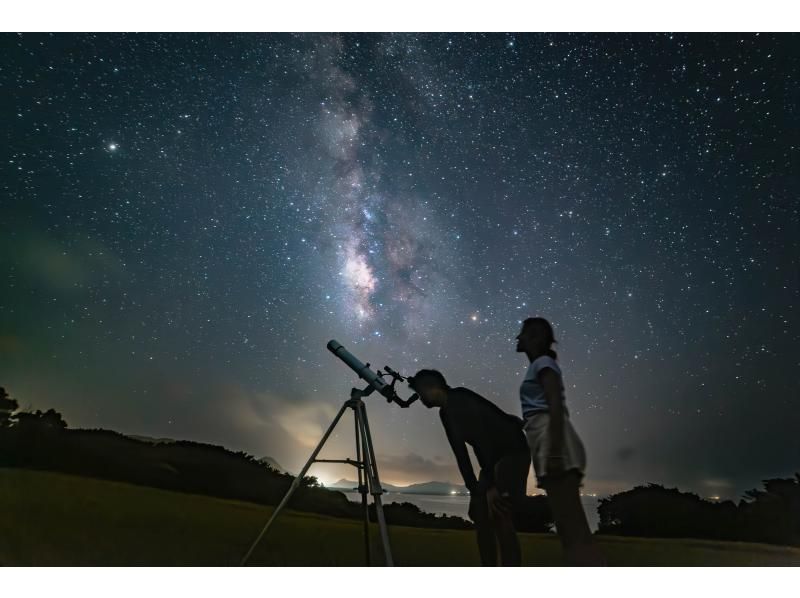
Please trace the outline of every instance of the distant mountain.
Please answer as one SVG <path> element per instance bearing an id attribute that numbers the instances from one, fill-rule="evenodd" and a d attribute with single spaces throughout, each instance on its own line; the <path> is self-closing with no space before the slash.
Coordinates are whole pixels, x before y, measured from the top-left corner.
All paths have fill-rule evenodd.
<path id="1" fill-rule="evenodd" d="M 343 478 L 332 484 L 325 487 L 330 489 L 353 490 L 357 489 L 358 483 L 357 481 L 348 480 Z M 402 487 L 396 486 L 383 482 L 381 484 L 385 491 L 398 492 L 402 489 Z"/>
<path id="2" fill-rule="evenodd" d="M 403 486 L 397 486 L 383 482 L 380 483 L 385 491 L 403 494 L 449 495 L 454 494 L 468 494 L 467 488 L 463 485 L 432 481 Z M 357 482 L 345 479 L 341 479 L 330 485 L 326 488 L 345 490 L 353 490 L 357 488 Z"/>
<path id="3" fill-rule="evenodd" d="M 464 485 L 447 483 L 434 481 L 409 485 L 398 491 L 402 493 L 415 494 L 446 495 L 459 494 L 468 494 L 468 490 Z"/>

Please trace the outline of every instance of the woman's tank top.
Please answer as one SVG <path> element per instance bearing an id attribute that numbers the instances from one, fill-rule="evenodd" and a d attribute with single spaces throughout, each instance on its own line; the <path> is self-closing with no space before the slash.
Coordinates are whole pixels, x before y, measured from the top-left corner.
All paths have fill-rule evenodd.
<path id="1" fill-rule="evenodd" d="M 561 369 L 557 361 L 548 355 L 542 355 L 533 360 L 530 364 L 520 387 L 520 398 L 523 417 L 527 417 L 533 413 L 549 411 L 549 407 L 544 390 L 537 378 L 537 374 L 544 368 L 548 367 L 553 369 L 558 375 L 560 383 L 562 401 L 565 401 L 564 392 L 564 387 Z M 565 405 L 565 413 L 567 413 Z"/>

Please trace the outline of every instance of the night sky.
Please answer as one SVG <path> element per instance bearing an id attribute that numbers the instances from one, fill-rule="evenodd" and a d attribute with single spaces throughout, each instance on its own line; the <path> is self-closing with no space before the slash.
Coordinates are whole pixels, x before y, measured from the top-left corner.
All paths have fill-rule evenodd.
<path id="1" fill-rule="evenodd" d="M 412 374 L 422 366 L 441 369 L 451 386 L 466 386 L 519 415 L 518 388 L 529 362 L 513 341 L 523 318 L 540 315 L 553 322 L 570 414 L 589 451 L 586 491 L 606 493 L 649 481 L 731 499 L 765 479 L 800 470 L 800 212 L 798 176 L 798 36 L 793 34 L 479 34 L 245 34 L 1 34 L 2 159 L 0 163 L 0 383 L 24 408 L 60 410 L 71 426 L 216 443 L 299 469 L 357 379 L 325 346 L 335 338 L 363 361 Z M 417 403 L 404 411 L 376 396 L 366 399 L 382 476 L 386 482 L 461 481 L 436 412 Z M 323 457 L 351 456 L 353 426 L 349 418 L 338 429 Z M 356 475 L 348 466 L 317 465 L 311 472 L 325 482 Z"/>

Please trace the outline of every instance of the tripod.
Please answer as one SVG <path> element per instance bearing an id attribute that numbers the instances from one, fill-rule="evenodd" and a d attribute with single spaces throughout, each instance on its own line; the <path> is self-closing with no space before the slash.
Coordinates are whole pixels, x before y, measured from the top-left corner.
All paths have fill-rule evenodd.
<path id="1" fill-rule="evenodd" d="M 393 566 L 393 562 L 381 499 L 382 491 L 367 416 L 366 407 L 362 399 L 376 389 L 372 384 L 363 389 L 352 388 L 350 400 L 345 401 L 317 446 L 281 501 L 240 562 L 241 567 L 246 564 L 255 548 L 298 487 L 311 465 L 316 462 L 344 463 L 356 466 L 358 473 L 358 488 L 364 513 L 363 527 L 366 564 L 371 565 L 369 530 L 369 512 L 367 500 L 368 493 L 373 496 L 386 565 Z M 355 426 L 356 459 L 320 459 L 316 458 L 333 430 L 347 408 L 353 409 Z"/>

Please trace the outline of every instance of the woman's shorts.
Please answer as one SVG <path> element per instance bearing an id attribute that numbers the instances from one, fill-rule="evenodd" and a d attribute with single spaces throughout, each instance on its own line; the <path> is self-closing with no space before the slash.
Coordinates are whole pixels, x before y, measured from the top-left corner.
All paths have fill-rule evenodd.
<path id="1" fill-rule="evenodd" d="M 547 469 L 547 458 L 549 454 L 550 432 L 549 434 L 550 416 L 548 412 L 539 412 L 526 418 L 523 430 L 526 436 L 531 453 L 532 464 L 536 475 L 538 487 L 542 487 L 549 479 Z M 564 472 L 575 472 L 582 478 L 585 473 L 586 465 L 586 455 L 584 446 L 566 413 L 564 419 L 563 448 L 561 455 L 563 459 Z"/>

